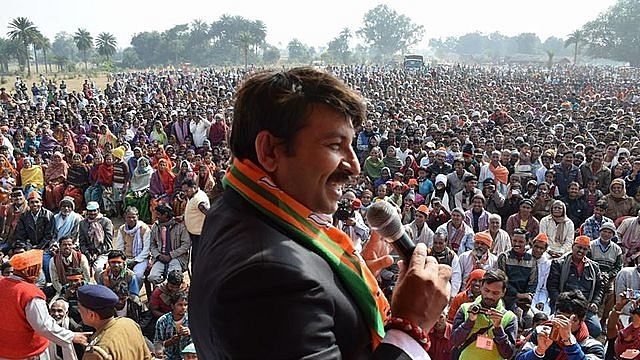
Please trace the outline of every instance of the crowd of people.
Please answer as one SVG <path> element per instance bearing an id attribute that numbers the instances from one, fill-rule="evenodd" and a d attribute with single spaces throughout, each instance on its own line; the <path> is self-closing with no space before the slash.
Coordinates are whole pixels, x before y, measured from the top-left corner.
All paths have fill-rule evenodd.
<path id="1" fill-rule="evenodd" d="M 366 113 L 348 141 L 358 163 L 342 190 L 342 201 L 331 223 L 346 234 L 365 261 L 375 260 L 376 233 L 367 225 L 367 208 L 382 200 L 394 204 L 411 240 L 426 245 L 428 255 L 451 268 L 449 304 L 430 330 L 430 356 L 439 360 L 481 358 L 555 358 L 561 351 L 574 360 L 579 352 L 592 358 L 607 357 L 629 357 L 629 349 L 640 349 L 640 307 L 635 306 L 640 291 L 640 94 L 638 69 L 582 68 L 489 67 L 434 66 L 418 72 L 382 67 L 351 66 L 326 68 L 360 97 Z M 232 124 L 237 133 L 257 131 L 253 123 L 231 124 L 234 118 L 254 116 L 263 102 L 236 104 L 238 87 L 258 69 L 240 70 L 193 69 L 119 73 L 101 90 L 88 80 L 77 92 L 44 77 L 27 92 L 27 85 L 17 78 L 13 91 L 0 88 L 0 243 L 3 257 L 2 276 L 15 278 L 12 258 L 36 250 L 43 252 L 41 270 L 35 279 L 57 324 L 76 331 L 94 331 L 106 322 L 87 322 L 78 293 L 87 283 L 107 287 L 116 296 L 114 310 L 106 318 L 128 317 L 138 323 L 156 358 L 181 359 L 185 349 L 193 349 L 188 314 L 188 280 L 196 261 L 212 266 L 211 252 L 200 253 L 222 228 L 201 237 L 210 205 L 225 192 L 223 185 L 239 190 L 254 171 L 233 162 L 240 157 L 268 167 L 249 150 L 230 146 Z M 390 299 L 397 288 L 399 266 L 387 264 L 375 274 L 382 290 Z M 281 73 L 269 81 L 304 93 L 308 84 L 304 74 Z M 291 168 L 276 183 L 298 182 L 313 194 L 313 179 L 304 179 L 304 169 Z M 291 119 L 270 132 L 286 141 L 301 126 Z M 354 116 L 343 98 L 321 100 Z M 99 342 L 76 348 L 76 355 L 99 352 Z M 51 345 L 50 359 L 63 359 L 62 350 Z M 308 167 L 321 167 L 324 159 L 308 159 Z M 620 315 L 630 315 L 630 325 L 623 328 Z M 542 331 L 547 327 L 560 329 L 560 336 Z M 268 116 L 304 116 L 275 111 Z M 103 288 L 97 288 L 95 296 L 107 297 Z M 229 210 L 217 206 L 216 215 Z M 235 143 L 249 140 L 234 136 Z"/>

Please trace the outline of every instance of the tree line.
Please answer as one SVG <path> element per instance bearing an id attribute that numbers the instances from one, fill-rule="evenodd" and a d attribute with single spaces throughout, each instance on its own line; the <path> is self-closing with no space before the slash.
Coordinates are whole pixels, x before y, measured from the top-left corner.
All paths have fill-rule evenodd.
<path id="1" fill-rule="evenodd" d="M 232 66 L 254 64 L 275 64 L 282 60 L 281 44 L 267 44 L 267 27 L 263 21 L 248 19 L 241 16 L 224 15 L 210 23 L 198 19 L 186 24 L 180 24 L 163 31 L 146 31 L 134 35 L 129 46 L 118 52 L 116 38 L 110 32 L 102 32 L 94 38 L 86 29 L 80 28 L 73 34 L 59 32 L 51 42 L 27 17 L 17 17 L 8 24 L 7 38 L 0 37 L 0 73 L 9 73 L 9 62 L 15 61 L 31 75 L 31 59 L 38 73 L 40 56 L 46 73 L 53 63 L 61 70 L 82 60 L 87 70 L 89 60 L 96 63 L 109 62 L 117 58 L 117 65 L 122 68 L 139 68 L 189 63 L 198 66 Z M 580 52 L 590 56 L 628 62 L 633 66 L 640 66 L 640 0 L 619 0 L 616 4 L 563 39 L 554 35 L 543 42 L 534 33 L 524 33 L 510 37 L 497 32 L 489 34 L 471 33 L 456 37 L 429 40 L 429 44 L 437 56 L 455 54 L 481 61 L 496 61 L 514 54 L 547 55 L 550 61 L 554 56 L 572 57 L 574 65 Z M 333 64 L 348 64 L 369 62 L 382 63 L 410 50 L 424 38 L 424 26 L 416 24 L 407 16 L 399 13 L 385 5 L 379 5 L 364 14 L 361 28 L 354 30 L 345 27 L 323 47 L 317 49 L 294 38 L 286 45 L 287 62 L 296 63 L 308 63 L 315 58 Z M 359 45 L 351 48 L 350 43 L 355 36 L 361 40 Z"/>
<path id="2" fill-rule="evenodd" d="M 16 59 L 21 67 L 27 67 L 27 76 L 31 76 L 31 49 L 33 53 L 33 57 L 36 73 L 40 73 L 38 59 L 38 50 L 42 53 L 45 73 L 51 70 L 51 62 L 57 64 L 60 70 L 73 59 L 56 50 L 56 43 L 51 43 L 50 39 L 43 35 L 36 25 L 26 17 L 16 17 L 8 25 L 7 39 L 0 37 L 0 72 L 9 73 L 9 62 Z M 81 53 L 87 70 L 88 52 L 95 50 L 98 55 L 108 60 L 116 53 L 117 41 L 114 35 L 108 32 L 102 32 L 94 39 L 86 29 L 80 27 L 70 39 Z M 54 56 L 50 59 L 46 56 L 53 50 Z M 58 35 L 55 42 L 59 42 Z"/>

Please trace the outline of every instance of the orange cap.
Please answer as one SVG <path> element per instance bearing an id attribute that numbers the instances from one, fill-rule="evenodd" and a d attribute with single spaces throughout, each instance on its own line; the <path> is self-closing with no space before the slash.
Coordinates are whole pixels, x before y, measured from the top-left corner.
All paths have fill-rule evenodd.
<path id="1" fill-rule="evenodd" d="M 543 243 L 548 243 L 549 239 L 546 233 L 540 233 L 533 239 L 534 243 L 536 241 L 545 242 Z"/>
<path id="2" fill-rule="evenodd" d="M 9 261 L 14 270 L 23 270 L 33 266 L 42 264 L 44 251 L 35 249 L 37 250 L 31 250 L 21 253 L 15 255 L 11 257 L 10 261 Z"/>
<path id="3" fill-rule="evenodd" d="M 423 204 L 424 205 L 420 205 L 417 209 L 417 211 L 422 213 L 426 216 L 427 214 L 428 216 L 429 210 L 427 206 Z"/>
<path id="4" fill-rule="evenodd" d="M 40 200 L 42 199 L 41 196 L 37 190 L 33 190 L 29 193 L 28 198 L 28 200 L 36 199 Z"/>
<path id="5" fill-rule="evenodd" d="M 578 244 L 589 247 L 591 243 L 591 239 L 587 236 L 582 235 L 575 238 L 574 243 L 574 244 Z"/>
<path id="6" fill-rule="evenodd" d="M 474 241 L 476 241 L 484 244 L 491 248 L 493 241 L 493 240 L 491 236 L 488 232 L 484 231 L 482 232 L 476 233 L 474 236 Z"/>

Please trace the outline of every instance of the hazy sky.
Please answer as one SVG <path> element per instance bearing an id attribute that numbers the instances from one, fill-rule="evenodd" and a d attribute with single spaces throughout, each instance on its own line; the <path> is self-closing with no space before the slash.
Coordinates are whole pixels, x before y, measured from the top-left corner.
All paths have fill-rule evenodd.
<path id="1" fill-rule="evenodd" d="M 445 0 L 437 2 L 429 0 L 386 0 L 380 1 L 358 0 L 320 0 L 312 1 L 252 0 L 211 1 L 201 0 L 156 1 L 140 0 L 26 0 L 8 0 L 0 13 L 0 36 L 6 37 L 7 25 L 15 17 L 26 16 L 52 41 L 55 34 L 61 31 L 74 32 L 80 27 L 86 28 L 94 37 L 100 32 L 110 32 L 116 36 L 119 47 L 129 47 L 132 36 L 136 33 L 155 30 L 163 31 L 177 24 L 188 23 L 195 19 L 201 19 L 208 23 L 218 20 L 222 14 L 239 15 L 251 20 L 262 20 L 267 26 L 267 42 L 284 48 L 291 39 L 296 38 L 308 45 L 323 47 L 346 26 L 354 32 L 362 26 L 362 20 L 366 12 L 383 3 L 399 13 L 408 16 L 412 21 L 425 27 L 424 41 L 421 47 L 426 47 L 430 38 L 457 36 L 477 30 L 484 33 L 499 32 L 511 36 L 524 32 L 535 32 L 543 41 L 551 35 L 563 38 L 614 4 L 616 0 L 487 0 L 483 1 L 465 0 Z"/>

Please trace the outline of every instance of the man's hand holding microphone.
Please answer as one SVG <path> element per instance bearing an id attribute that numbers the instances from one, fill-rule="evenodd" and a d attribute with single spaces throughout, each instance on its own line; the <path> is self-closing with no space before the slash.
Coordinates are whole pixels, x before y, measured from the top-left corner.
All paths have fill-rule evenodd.
<path id="1" fill-rule="evenodd" d="M 446 265 L 439 264 L 435 258 L 427 255 L 427 246 L 421 243 L 415 245 L 405 232 L 396 208 L 383 200 L 372 205 L 367 212 L 367 218 L 370 226 L 391 244 L 403 260 L 399 262 L 400 272 L 393 296 L 390 300 L 392 316 L 408 320 L 428 331 L 437 321 L 442 311 L 447 304 L 450 296 L 450 286 L 451 268 Z M 377 256 L 383 256 L 388 255 L 378 253 Z"/>

